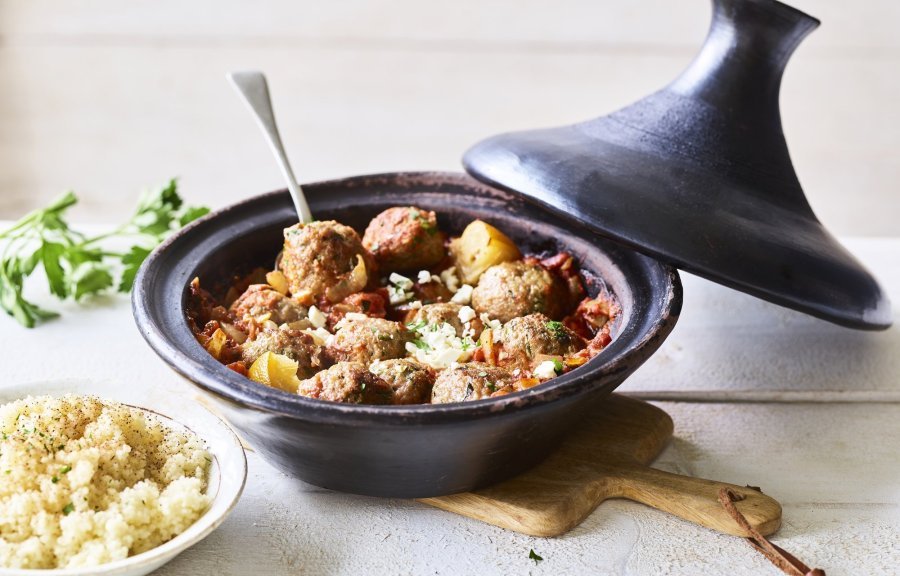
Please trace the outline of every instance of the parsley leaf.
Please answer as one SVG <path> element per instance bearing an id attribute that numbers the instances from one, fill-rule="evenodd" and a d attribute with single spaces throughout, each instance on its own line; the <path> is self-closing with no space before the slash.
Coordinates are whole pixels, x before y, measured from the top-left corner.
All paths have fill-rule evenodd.
<path id="1" fill-rule="evenodd" d="M 542 557 L 536 553 L 533 549 L 530 549 L 529 555 L 529 559 L 532 559 L 535 563 L 536 566 L 540 561 L 543 561 L 543 557 Z"/>
<path id="2" fill-rule="evenodd" d="M 554 338 L 558 340 L 563 342 L 568 341 L 570 337 L 566 327 L 562 322 L 556 321 L 549 321 L 545 323 L 547 328 L 550 331 Z"/>
<path id="3" fill-rule="evenodd" d="M 565 366 L 561 360 L 557 359 L 552 359 L 552 361 L 554 365 L 554 369 L 557 374 L 561 374 L 564 370 Z"/>
<path id="4" fill-rule="evenodd" d="M 130 291 L 139 267 L 154 248 L 172 232 L 209 212 L 208 208 L 185 206 L 177 190 L 177 181 L 172 179 L 163 188 L 144 193 L 131 220 L 111 232 L 89 237 L 71 228 L 65 219 L 66 211 L 79 201 L 73 192 L 67 192 L 43 208 L 29 213 L 5 231 L 0 231 L 0 307 L 25 327 L 34 327 L 38 322 L 59 316 L 55 312 L 44 310 L 26 299 L 23 294 L 26 279 L 40 267 L 44 270 L 50 294 L 62 300 L 69 298 L 79 301 L 87 297 L 104 292 L 115 286 L 122 292 Z M 110 250 L 102 244 L 113 238 L 119 246 L 126 240 L 131 247 L 122 253 Z"/>
<path id="5" fill-rule="evenodd" d="M 122 256 L 122 263 L 124 267 L 118 286 L 118 290 L 125 293 L 130 292 L 134 282 L 135 277 L 140 266 L 146 258 L 151 252 L 150 248 L 136 245 L 131 247 L 130 251 Z"/>
<path id="6" fill-rule="evenodd" d="M 423 320 L 419 320 L 418 322 L 410 323 L 405 324 L 408 330 L 415 332 L 421 332 L 423 328 L 427 327 L 427 321 Z"/>

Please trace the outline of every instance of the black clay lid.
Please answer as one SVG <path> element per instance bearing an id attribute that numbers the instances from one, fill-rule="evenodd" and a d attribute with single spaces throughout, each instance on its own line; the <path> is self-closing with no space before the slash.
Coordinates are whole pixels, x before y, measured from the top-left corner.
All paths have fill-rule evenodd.
<path id="1" fill-rule="evenodd" d="M 612 114 L 575 125 L 499 135 L 478 143 L 464 155 L 464 166 L 475 178 L 520 194 L 555 211 L 567 214 L 598 232 L 695 274 L 759 297 L 855 329 L 884 329 L 892 323 L 890 302 L 870 273 L 823 227 L 810 208 L 791 163 L 781 124 L 778 98 L 782 73 L 790 56 L 801 40 L 819 24 L 818 20 L 774 0 L 713 0 L 714 12 L 711 28 L 702 50 L 685 72 L 665 89 Z"/>

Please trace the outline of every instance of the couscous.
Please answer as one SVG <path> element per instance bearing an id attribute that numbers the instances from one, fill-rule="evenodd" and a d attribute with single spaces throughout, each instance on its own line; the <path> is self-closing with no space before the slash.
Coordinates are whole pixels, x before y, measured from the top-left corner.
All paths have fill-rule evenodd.
<path id="1" fill-rule="evenodd" d="M 156 547 L 184 531 L 200 517 L 210 504 L 206 488 L 211 459 L 201 439 L 193 434 L 167 427 L 160 419 L 142 410 L 92 397 L 68 395 L 60 398 L 31 397 L 0 406 L 0 568 L 55 568 L 92 566 L 118 560 Z"/>

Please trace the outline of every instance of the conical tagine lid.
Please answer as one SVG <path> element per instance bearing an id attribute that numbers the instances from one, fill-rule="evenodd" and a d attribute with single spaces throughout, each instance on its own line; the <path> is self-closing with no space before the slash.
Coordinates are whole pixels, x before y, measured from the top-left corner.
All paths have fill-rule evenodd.
<path id="1" fill-rule="evenodd" d="M 884 329 L 892 323 L 890 303 L 872 275 L 821 225 L 809 206 L 792 165 L 782 130 L 778 100 L 782 73 L 793 50 L 820 22 L 804 13 L 773 0 L 715 0 L 712 26 L 702 50 L 685 72 L 666 88 L 615 113 L 572 126 L 503 134 L 478 143 L 463 156 L 466 169 L 479 180 L 522 194 L 525 198 L 572 217 L 597 232 L 685 270 L 769 301 L 856 329 Z"/>

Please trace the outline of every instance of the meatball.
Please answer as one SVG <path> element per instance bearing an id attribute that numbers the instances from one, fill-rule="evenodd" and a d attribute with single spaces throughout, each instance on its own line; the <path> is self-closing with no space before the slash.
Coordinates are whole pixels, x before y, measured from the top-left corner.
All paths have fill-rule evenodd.
<path id="1" fill-rule="evenodd" d="M 284 231 L 285 240 L 283 253 L 278 266 L 288 280 L 291 295 L 300 298 L 314 298 L 323 294 L 330 302 L 338 302 L 353 293 L 363 290 L 368 283 L 369 277 L 374 277 L 374 261 L 363 245 L 357 233 L 351 228 L 334 221 L 324 221 L 292 226 Z"/>
<path id="2" fill-rule="evenodd" d="M 456 364 L 440 372 L 433 386 L 431 399 L 432 403 L 442 403 L 459 402 L 486 398 L 499 389 L 514 385 L 514 376 L 505 368 L 492 366 L 478 362 Z"/>
<path id="3" fill-rule="evenodd" d="M 355 404 L 392 404 L 393 393 L 390 385 L 378 376 L 370 372 L 365 364 L 354 362 L 340 362 L 310 378 L 301 381 L 297 392 L 301 395 L 316 399 Z"/>
<path id="4" fill-rule="evenodd" d="M 345 318 L 339 325 L 338 329 L 328 343 L 326 353 L 333 362 L 351 361 L 360 362 L 368 365 L 375 360 L 385 360 L 399 358 L 406 356 L 405 344 L 412 340 L 412 334 L 400 323 L 378 318 L 352 319 Z"/>
<path id="5" fill-rule="evenodd" d="M 551 320 L 542 314 L 532 314 L 511 320 L 502 326 L 496 336 L 499 349 L 497 358 L 500 365 L 528 369 L 543 356 L 570 356 L 585 347 L 586 343 L 583 338 L 560 322 Z"/>
<path id="6" fill-rule="evenodd" d="M 393 391 L 393 404 L 422 404 L 430 401 L 432 387 L 435 380 L 435 373 L 431 368 L 413 360 L 404 358 L 384 361 L 378 361 L 371 364 L 370 371 L 386 381 L 391 387 Z"/>
<path id="7" fill-rule="evenodd" d="M 229 311 L 238 324 L 244 325 L 248 323 L 261 323 L 269 319 L 277 325 L 306 319 L 308 314 L 308 308 L 295 301 L 266 284 L 253 284 L 230 306 Z"/>
<path id="8" fill-rule="evenodd" d="M 310 335 L 298 329 L 283 326 L 277 329 L 269 330 L 258 333 L 255 339 L 246 341 L 242 347 L 242 359 L 248 366 L 265 353 L 270 352 L 286 356 L 299 363 L 297 374 L 298 378 L 308 378 L 325 366 L 325 356 L 323 348 L 318 346 Z"/>
<path id="9" fill-rule="evenodd" d="M 553 319 L 560 319 L 565 313 L 565 306 L 568 301 L 567 289 L 558 278 L 536 263 L 528 263 L 520 260 L 498 264 L 487 269 L 480 278 L 477 286 L 472 293 L 472 306 L 478 313 L 486 313 L 493 318 L 505 323 L 514 318 L 537 312 L 543 313 Z"/>
<path id="10" fill-rule="evenodd" d="M 470 336 L 474 341 L 478 339 L 483 329 L 483 322 L 469 309 L 470 313 L 473 317 L 464 322 L 460 317 L 460 312 L 464 308 L 460 304 L 449 302 L 447 303 L 438 303 L 425 305 L 419 309 L 411 311 L 407 318 L 409 324 L 426 326 L 446 323 L 451 325 L 456 331 L 457 337 Z"/>
<path id="11" fill-rule="evenodd" d="M 438 264 L 445 258 L 444 237 L 439 231 L 435 213 L 414 207 L 392 207 L 380 213 L 370 222 L 363 236 L 363 244 L 374 256 L 379 266 L 385 271 L 411 270 L 426 269 Z"/>

